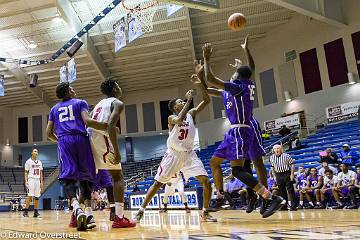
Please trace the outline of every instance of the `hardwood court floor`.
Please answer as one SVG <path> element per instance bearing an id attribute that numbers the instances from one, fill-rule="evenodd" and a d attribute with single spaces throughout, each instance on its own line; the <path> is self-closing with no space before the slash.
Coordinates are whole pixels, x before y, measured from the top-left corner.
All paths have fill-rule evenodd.
<path id="1" fill-rule="evenodd" d="M 189 214 L 179 211 L 174 210 L 162 215 L 157 211 L 146 211 L 144 218 L 139 226 L 132 229 L 111 229 L 111 224 L 108 220 L 108 211 L 102 212 L 95 212 L 95 216 L 97 223 L 97 227 L 89 232 L 81 232 L 77 239 L 172 239 L 194 239 L 198 240 L 205 239 L 219 240 L 224 239 L 274 239 L 278 240 L 285 239 L 360 239 L 360 210 L 305 210 L 294 212 L 280 212 L 267 219 L 262 219 L 258 213 L 247 214 L 242 211 L 222 211 L 212 214 L 220 219 L 218 223 L 204 223 L 200 222 L 199 211 L 193 211 Z M 27 218 L 23 218 L 19 213 L 0 213 L 0 239 L 14 239 L 16 233 L 19 239 L 25 239 L 27 234 L 33 234 L 31 239 L 56 239 L 53 237 L 45 237 L 44 233 L 40 234 L 41 232 L 52 233 L 77 233 L 76 230 L 66 227 L 69 221 L 70 215 L 63 212 L 49 211 L 41 212 L 42 217 L 37 219 L 31 217 Z M 126 212 L 128 218 L 136 212 Z M 74 236 L 66 236 L 66 240 Z M 32 212 L 28 214 L 32 216 Z"/>

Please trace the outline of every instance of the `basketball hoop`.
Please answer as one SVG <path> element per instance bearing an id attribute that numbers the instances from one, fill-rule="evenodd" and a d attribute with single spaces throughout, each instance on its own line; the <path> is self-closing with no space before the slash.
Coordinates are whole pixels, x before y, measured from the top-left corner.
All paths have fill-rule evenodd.
<path id="1" fill-rule="evenodd" d="M 135 19 L 135 30 L 138 30 L 140 27 L 144 33 L 151 32 L 153 31 L 153 18 L 160 3 L 156 0 L 123 0 L 122 3 L 123 8 L 128 12 L 128 22 L 133 16 Z"/>

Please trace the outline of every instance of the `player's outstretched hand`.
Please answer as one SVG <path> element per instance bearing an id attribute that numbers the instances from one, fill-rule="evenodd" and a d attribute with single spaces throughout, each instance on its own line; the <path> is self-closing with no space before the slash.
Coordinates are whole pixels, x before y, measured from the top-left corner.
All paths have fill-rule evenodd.
<path id="1" fill-rule="evenodd" d="M 241 65 L 242 67 L 242 61 L 239 59 L 235 59 L 235 63 L 233 64 L 229 64 L 230 66 L 235 68 L 238 69 Z"/>
<path id="2" fill-rule="evenodd" d="M 188 91 L 185 96 L 188 100 L 192 99 L 195 94 L 195 91 L 192 89 Z"/>
<path id="3" fill-rule="evenodd" d="M 190 76 L 190 81 L 194 84 L 200 84 L 201 82 L 201 81 L 198 76 L 197 74 L 192 74 L 191 78 Z"/>
<path id="4" fill-rule="evenodd" d="M 203 65 L 201 60 L 194 60 L 194 65 L 195 73 L 198 74 L 202 71 L 203 71 Z"/>
<path id="5" fill-rule="evenodd" d="M 248 40 L 249 34 L 246 35 L 248 36 L 246 36 L 243 44 L 241 44 L 241 46 L 243 49 L 247 49 L 248 47 Z"/>
<path id="6" fill-rule="evenodd" d="M 203 51 L 203 56 L 205 60 L 209 60 L 212 54 L 213 49 L 211 44 L 209 43 L 205 43 L 202 49 Z"/>

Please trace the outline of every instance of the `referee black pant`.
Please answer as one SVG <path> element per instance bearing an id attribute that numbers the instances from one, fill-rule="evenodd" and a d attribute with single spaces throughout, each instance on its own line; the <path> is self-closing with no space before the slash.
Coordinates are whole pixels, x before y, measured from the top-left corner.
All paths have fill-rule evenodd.
<path id="1" fill-rule="evenodd" d="M 279 173 L 275 173 L 277 185 L 278 185 L 280 195 L 285 199 L 291 201 L 292 206 L 295 206 L 296 197 L 293 183 L 290 178 L 291 173 L 290 171 L 286 171 L 286 172 Z M 290 199 L 289 199 L 288 198 L 288 194 L 289 196 Z"/>

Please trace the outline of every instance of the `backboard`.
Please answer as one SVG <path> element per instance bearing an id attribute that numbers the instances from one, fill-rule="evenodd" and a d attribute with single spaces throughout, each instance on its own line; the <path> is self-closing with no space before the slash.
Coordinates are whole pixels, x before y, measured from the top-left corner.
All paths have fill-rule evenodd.
<path id="1" fill-rule="evenodd" d="M 220 8 L 219 4 L 219 0 L 159 0 L 162 2 L 167 2 L 179 5 L 181 5 L 185 6 L 189 8 L 194 8 L 202 10 L 207 11 L 213 12 L 218 10 Z"/>

